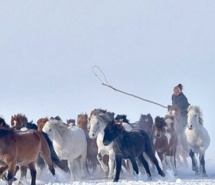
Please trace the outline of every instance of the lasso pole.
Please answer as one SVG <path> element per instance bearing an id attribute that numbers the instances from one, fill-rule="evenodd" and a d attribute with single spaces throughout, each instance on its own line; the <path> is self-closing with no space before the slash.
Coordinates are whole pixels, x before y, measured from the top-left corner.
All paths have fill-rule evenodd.
<path id="1" fill-rule="evenodd" d="M 125 94 L 129 96 L 131 96 L 144 101 L 160 106 L 164 108 L 166 108 L 168 107 L 163 105 L 150 100 L 142 98 L 138 96 L 134 95 L 130 93 L 125 92 L 114 87 L 108 84 L 107 80 L 104 74 L 100 68 L 96 65 L 92 67 L 92 70 L 95 75 L 99 80 L 102 84 L 103 85 L 112 89 L 121 93 Z M 103 82 L 99 76 L 95 73 L 94 68 L 97 68 L 102 74 L 106 82 L 106 83 Z"/>

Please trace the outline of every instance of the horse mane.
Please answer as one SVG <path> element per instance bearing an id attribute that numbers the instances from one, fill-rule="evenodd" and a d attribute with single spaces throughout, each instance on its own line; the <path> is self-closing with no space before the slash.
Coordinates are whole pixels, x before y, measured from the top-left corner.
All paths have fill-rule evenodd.
<path id="1" fill-rule="evenodd" d="M 11 128 L 6 128 L 2 127 L 1 129 L 0 127 L 0 139 L 1 139 L 9 135 L 10 135 L 14 134 L 14 130 Z"/>
<path id="2" fill-rule="evenodd" d="M 165 125 L 166 124 L 163 117 L 156 116 L 155 119 L 155 123 L 156 127 L 161 128 L 163 128 Z"/>
<path id="3" fill-rule="evenodd" d="M 193 110 L 194 111 L 198 113 L 199 117 L 199 124 L 202 125 L 203 125 L 203 115 L 201 110 L 199 106 L 192 106 L 190 105 L 187 110 L 189 114 L 189 111 Z"/>
<path id="4" fill-rule="evenodd" d="M 88 117 L 87 113 L 81 113 L 80 115 L 79 113 L 77 117 L 78 121 L 78 122 L 82 119 L 86 118 L 87 120 L 88 118 Z"/>
<path id="5" fill-rule="evenodd" d="M 41 118 L 37 120 L 37 123 L 42 122 L 47 122 L 49 120 L 48 117 L 43 117 L 45 118 Z"/>
<path id="6" fill-rule="evenodd" d="M 58 116 L 53 119 L 58 121 L 58 123 L 56 124 L 52 122 L 52 126 L 53 125 L 58 128 L 60 129 L 57 129 L 60 133 L 62 136 L 64 132 L 68 130 L 68 127 L 64 124 L 63 123 L 63 122 L 59 116 Z"/>
<path id="7" fill-rule="evenodd" d="M 127 120 L 127 115 L 124 114 L 120 115 L 118 114 L 115 118 L 115 120 L 120 121 L 118 120 L 123 120 L 123 122 L 130 124 L 128 118 Z"/>
<path id="8" fill-rule="evenodd" d="M 24 124 L 28 123 L 28 119 L 25 114 L 18 113 L 20 114 L 17 114 L 13 116 L 12 117 L 11 122 L 12 124 L 12 120 L 15 119 L 22 119 L 22 121 Z"/>
<path id="9" fill-rule="evenodd" d="M 102 113 L 106 113 L 107 111 L 108 110 L 100 109 L 95 109 L 91 111 L 90 116 L 92 115 L 96 115 Z"/>
<path id="10" fill-rule="evenodd" d="M 3 117 L 0 117 L 0 127 L 6 128 L 10 128 L 10 127 L 5 121 Z"/>

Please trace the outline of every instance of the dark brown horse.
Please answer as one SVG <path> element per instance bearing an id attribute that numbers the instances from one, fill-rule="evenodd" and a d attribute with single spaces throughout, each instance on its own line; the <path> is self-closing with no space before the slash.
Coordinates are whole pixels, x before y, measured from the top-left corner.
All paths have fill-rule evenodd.
<path id="1" fill-rule="evenodd" d="M 1 116 L 0 118 L 0 128 L 10 128 L 10 127 Z"/>
<path id="2" fill-rule="evenodd" d="M 164 172 L 162 171 L 154 154 L 152 150 L 149 138 L 145 131 L 141 130 L 141 129 L 129 131 L 126 131 L 122 124 L 116 123 L 114 121 L 110 121 L 106 126 L 104 130 L 104 135 L 103 142 L 105 146 L 109 145 L 112 141 L 113 143 L 113 149 L 115 153 L 116 169 L 116 174 L 114 180 L 114 182 L 118 182 L 121 169 L 122 158 L 123 159 L 129 159 L 131 162 L 134 170 L 138 175 L 139 171 L 136 161 L 136 158 L 138 158 L 146 170 L 146 171 L 150 178 L 151 174 L 148 164 L 143 155 L 144 151 L 153 162 L 157 168 L 158 172 L 161 176 L 165 176 Z"/>
<path id="3" fill-rule="evenodd" d="M 88 115 L 83 113 L 82 114 L 78 114 L 77 119 L 77 126 L 82 129 L 84 130 L 87 140 L 87 169 L 89 174 L 89 169 L 92 168 L 94 174 L 97 168 L 98 161 L 97 160 L 98 147 L 97 146 L 96 139 L 91 139 L 88 134 L 89 134 L 88 121 Z"/>
<path id="4" fill-rule="evenodd" d="M 51 154 L 48 143 L 42 133 L 36 130 L 33 130 L 25 132 L 20 132 L 10 128 L 0 128 L 0 165 L 1 163 L 0 171 L 0 175 L 2 175 L 7 169 L 8 171 L 7 180 L 9 185 L 12 185 L 12 183 L 14 179 L 14 175 L 16 167 L 16 166 L 20 166 L 23 167 L 28 166 L 30 170 L 32 179 L 31 181 L 31 185 L 35 185 L 36 183 L 36 177 L 35 160 L 37 157 L 39 153 L 40 153 L 48 165 L 50 170 L 53 175 L 55 175 L 55 170 L 52 163 Z M 21 169 L 21 180 L 25 175 Z"/>

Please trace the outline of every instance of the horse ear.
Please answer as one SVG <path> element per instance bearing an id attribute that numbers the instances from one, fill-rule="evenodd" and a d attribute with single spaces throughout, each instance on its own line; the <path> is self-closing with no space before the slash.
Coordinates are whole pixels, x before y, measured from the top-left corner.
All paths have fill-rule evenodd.
<path id="1" fill-rule="evenodd" d="M 188 113 L 191 109 L 192 107 L 190 104 L 189 107 L 187 109 Z"/>

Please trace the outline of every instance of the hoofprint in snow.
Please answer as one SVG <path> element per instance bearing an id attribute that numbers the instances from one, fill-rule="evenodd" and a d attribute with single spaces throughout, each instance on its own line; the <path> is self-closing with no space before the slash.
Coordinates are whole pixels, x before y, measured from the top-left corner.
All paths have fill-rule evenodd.
<path id="1" fill-rule="evenodd" d="M 103 172 L 99 166 L 96 173 L 94 177 L 87 177 L 86 179 L 73 182 L 71 182 L 69 173 L 67 174 L 59 169 L 56 169 L 56 178 L 53 177 L 51 173 L 46 168 L 42 173 L 38 171 L 37 179 L 36 181 L 37 185 L 117 185 L 115 184 L 122 185 L 178 185 L 215 185 L 215 174 L 214 170 L 215 162 L 212 158 L 206 160 L 207 171 L 208 177 L 203 177 L 200 175 L 196 175 L 192 170 L 190 159 L 189 159 L 189 166 L 185 168 L 184 167 L 178 168 L 178 175 L 174 176 L 172 172 L 168 171 L 168 174 L 163 178 L 158 175 L 155 170 L 152 174 L 152 179 L 148 179 L 148 178 L 143 172 L 138 175 L 134 175 L 134 177 L 130 177 L 128 173 L 124 172 L 121 174 L 119 182 L 112 182 L 112 179 L 108 179 L 103 177 Z M 23 182 L 24 185 L 30 185 L 30 174 L 28 170 L 27 178 L 27 182 Z M 0 185 L 6 185 L 6 181 L 0 180 Z M 17 185 L 19 181 L 15 181 L 12 185 Z M 16 178 L 19 178 L 19 171 Z"/>

